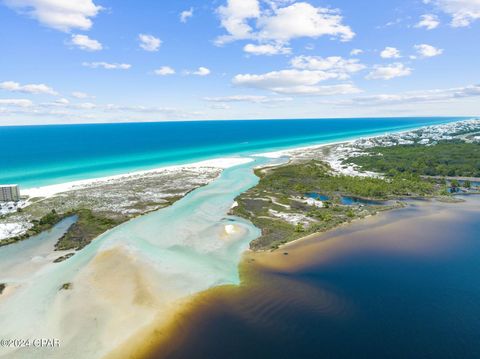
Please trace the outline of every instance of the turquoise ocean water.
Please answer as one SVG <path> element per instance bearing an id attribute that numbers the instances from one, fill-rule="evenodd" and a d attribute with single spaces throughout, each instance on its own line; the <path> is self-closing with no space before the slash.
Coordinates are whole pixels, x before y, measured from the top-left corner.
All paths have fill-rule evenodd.
<path id="1" fill-rule="evenodd" d="M 285 120 L 213 121 L 111 124 L 81 125 L 19 126 L 0 127 L 0 183 L 16 183 L 26 188 L 123 173 L 130 171 L 149 169 L 165 165 L 188 163 L 222 156 L 241 155 L 284 148 L 343 140 L 393 131 L 399 131 L 433 124 L 454 121 L 462 118 L 389 118 Z"/>

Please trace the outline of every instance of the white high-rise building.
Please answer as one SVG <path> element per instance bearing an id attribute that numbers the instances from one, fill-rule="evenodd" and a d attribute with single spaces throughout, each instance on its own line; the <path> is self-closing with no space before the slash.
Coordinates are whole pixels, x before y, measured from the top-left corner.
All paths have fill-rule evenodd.
<path id="1" fill-rule="evenodd" d="M 19 185 L 0 185 L 0 201 L 8 202 L 13 201 L 19 201 L 20 199 L 20 192 L 18 186 Z"/>

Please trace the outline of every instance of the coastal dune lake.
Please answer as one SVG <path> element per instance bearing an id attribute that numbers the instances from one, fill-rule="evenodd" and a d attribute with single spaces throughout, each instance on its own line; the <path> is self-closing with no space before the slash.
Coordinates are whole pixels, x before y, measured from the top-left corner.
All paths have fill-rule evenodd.
<path id="1" fill-rule="evenodd" d="M 241 287 L 225 287 L 214 289 L 200 296 L 185 315 L 171 329 L 171 334 L 148 358 L 429 358 L 480 358 L 480 223 L 478 219 L 480 196 L 464 197 L 466 203 L 452 204 L 423 201 L 414 202 L 407 208 L 385 213 L 321 235 L 316 238 L 297 241 L 273 253 L 247 253 L 241 265 L 242 283 Z"/>

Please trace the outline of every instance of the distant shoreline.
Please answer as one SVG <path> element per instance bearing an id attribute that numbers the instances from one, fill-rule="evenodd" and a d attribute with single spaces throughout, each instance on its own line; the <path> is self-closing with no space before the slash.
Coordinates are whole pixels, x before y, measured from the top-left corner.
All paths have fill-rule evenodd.
<path id="1" fill-rule="evenodd" d="M 266 120 L 175 123 L 175 122 L 108 125 L 51 126 L 5 127 L 0 132 L 0 152 L 9 157 L 0 176 L 0 183 L 14 183 L 26 190 L 77 181 L 100 178 L 179 165 L 187 165 L 201 161 L 234 156 L 249 156 L 256 153 L 279 151 L 354 139 L 439 124 L 461 121 L 459 117 L 431 118 L 376 119 L 314 120 Z M 19 141 L 35 142 L 28 147 L 29 151 L 22 149 L 11 153 Z M 78 132 L 87 139 L 83 141 L 79 140 Z"/>
<path id="2" fill-rule="evenodd" d="M 305 150 L 312 150 L 334 145 L 345 144 L 364 139 L 371 139 L 391 134 L 400 134 L 405 133 L 426 127 L 434 126 L 444 124 L 439 122 L 438 124 L 426 125 L 406 129 L 387 131 L 378 134 L 368 135 L 363 135 L 349 139 L 340 140 L 322 143 L 305 145 L 300 145 L 272 151 L 254 151 L 250 154 L 235 156 L 222 156 L 217 158 L 209 159 L 183 164 L 167 165 L 145 170 L 132 171 L 114 175 L 97 177 L 90 178 L 37 187 L 28 187 L 21 190 L 22 195 L 26 195 L 31 198 L 40 197 L 50 197 L 57 194 L 73 190 L 80 189 L 93 185 L 135 177 L 147 176 L 158 172 L 178 170 L 184 168 L 198 168 L 205 167 L 223 169 L 247 163 L 251 161 L 250 157 L 258 157 L 277 158 L 290 155 L 290 153 Z M 459 122 L 464 120 L 459 120 L 451 122 Z"/>
<path id="3" fill-rule="evenodd" d="M 251 244 L 250 249 L 260 251 L 282 248 L 286 243 L 321 233 L 361 218 L 365 218 L 384 210 L 394 209 L 402 205 L 398 201 L 401 197 L 410 198 L 438 198 L 446 202 L 452 202 L 456 200 L 445 197 L 448 190 L 440 188 L 440 184 L 422 185 L 413 178 L 392 179 L 382 171 L 374 168 L 364 168 L 353 161 L 344 161 L 361 155 L 368 157 L 368 149 L 374 148 L 382 155 L 378 148 L 393 148 L 402 145 L 416 144 L 432 149 L 437 147 L 432 145 L 453 139 L 462 136 L 469 131 L 476 132 L 480 123 L 479 119 L 442 125 L 422 127 L 418 129 L 361 138 L 357 140 L 341 141 L 327 145 L 307 146 L 297 149 L 264 153 L 263 156 L 273 158 L 289 157 L 289 163 L 281 168 L 258 169 L 256 173 L 260 180 L 258 185 L 235 199 L 238 204 L 232 213 L 251 221 L 262 230 L 262 236 Z M 377 208 L 362 204 L 356 208 L 347 206 L 352 203 L 343 203 L 337 197 L 342 195 L 366 200 L 393 199 L 395 203 L 388 204 L 386 202 Z M 308 191 L 323 193 L 318 189 L 322 187 L 329 197 L 320 200 L 308 198 Z M 353 177 L 359 187 L 366 186 L 368 190 L 352 189 Z M 315 207 L 325 208 L 320 214 Z M 469 193 L 470 185 L 463 191 Z M 330 174 L 324 177 L 322 170 Z M 352 178 L 348 184 L 343 180 Z M 473 193 L 478 194 L 478 190 L 473 189 Z M 373 196 L 365 193 L 377 193 Z M 362 176 L 365 180 L 361 186 Z M 332 212 L 331 206 L 336 206 Z M 323 165 L 315 161 L 322 161 Z"/>
<path id="4" fill-rule="evenodd" d="M 478 117 L 478 116 L 467 115 L 451 116 L 433 115 L 431 116 L 399 116 L 401 117 L 390 116 L 384 117 L 380 116 L 370 117 L 366 116 L 362 117 L 334 117 L 318 118 L 314 117 L 300 118 L 261 118 L 239 119 L 193 119 L 171 120 L 139 121 L 111 122 L 95 122 L 63 123 L 30 124 L 0 124 L 0 127 L 36 127 L 59 126 L 79 126 L 86 125 L 84 126 L 101 125 L 118 125 L 141 124 L 170 123 L 181 123 L 204 122 L 239 122 L 262 121 L 284 121 L 307 120 L 311 121 L 334 120 L 351 120 L 374 119 L 409 119 L 413 117 L 421 119 L 436 118 L 446 118 L 444 119 L 458 118 L 459 121 Z"/>
<path id="5" fill-rule="evenodd" d="M 69 191 L 81 189 L 94 185 L 104 184 L 113 181 L 119 181 L 133 177 L 139 177 L 146 176 L 160 172 L 167 171 L 175 171 L 183 169 L 196 168 L 211 168 L 224 169 L 235 166 L 248 163 L 254 160 L 249 158 L 229 157 L 223 157 L 215 159 L 201 161 L 183 165 L 174 165 L 156 168 L 149 170 L 144 170 L 129 172 L 122 174 L 94 178 L 67 182 L 58 184 L 22 189 L 22 195 L 26 195 L 31 198 L 40 197 L 50 197 L 57 194 Z"/>

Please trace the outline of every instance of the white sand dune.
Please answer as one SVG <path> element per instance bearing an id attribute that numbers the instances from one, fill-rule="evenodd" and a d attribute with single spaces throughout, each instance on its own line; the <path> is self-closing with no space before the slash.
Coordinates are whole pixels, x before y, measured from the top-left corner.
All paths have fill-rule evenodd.
<path id="1" fill-rule="evenodd" d="M 251 158 L 231 157 L 226 157 L 202 161 L 189 164 L 168 166 L 148 170 L 129 172 L 124 174 L 88 179 L 68 182 L 52 185 L 22 189 L 22 195 L 26 195 L 31 198 L 40 197 L 50 197 L 63 192 L 85 188 L 91 186 L 105 184 L 123 180 L 134 177 L 139 177 L 166 172 L 171 172 L 180 171 L 183 169 L 190 169 L 213 168 L 224 169 L 243 164 L 253 161 Z"/>

